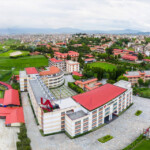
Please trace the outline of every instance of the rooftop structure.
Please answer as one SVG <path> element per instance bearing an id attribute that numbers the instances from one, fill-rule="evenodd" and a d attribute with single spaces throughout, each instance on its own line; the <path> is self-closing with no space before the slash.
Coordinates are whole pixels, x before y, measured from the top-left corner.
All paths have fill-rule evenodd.
<path id="1" fill-rule="evenodd" d="M 6 123 L 6 125 L 10 125 L 10 123 L 12 127 L 14 123 L 15 125 L 16 126 L 17 126 L 16 122 L 17 123 L 21 124 L 19 123 L 25 123 L 24 118 L 23 108 L 21 107 L 12 108 L 8 107 L 6 108 L 2 107 L 4 108 L 0 108 L 0 117 L 6 117 L 5 125 Z"/>
<path id="2" fill-rule="evenodd" d="M 137 56 L 127 55 L 125 55 L 121 58 L 125 60 L 136 61 L 138 60 Z"/>
<path id="3" fill-rule="evenodd" d="M 19 107 L 20 103 L 18 90 L 12 89 L 8 89 L 10 90 L 6 90 L 4 96 L 4 97 L 5 98 L 1 99 L 0 104 L 3 106 L 14 105 L 18 105 Z"/>
<path id="4" fill-rule="evenodd" d="M 93 90 L 87 92 L 82 94 L 76 95 L 72 97 L 75 101 L 81 104 L 82 106 L 90 111 L 91 111 L 105 104 L 111 100 L 115 98 L 119 95 L 125 92 L 127 90 L 125 89 L 114 85 L 108 84 L 106 84 L 102 86 Z"/>
<path id="5" fill-rule="evenodd" d="M 29 68 L 25 68 L 26 72 L 28 75 L 33 74 L 38 74 L 38 72 L 35 67 L 31 67 Z"/>
<path id="6" fill-rule="evenodd" d="M 87 116 L 88 114 L 81 110 L 74 113 L 68 114 L 66 115 L 72 120 L 74 120 Z"/>
<path id="7" fill-rule="evenodd" d="M 75 75 L 81 77 L 84 76 L 78 72 L 74 71 L 73 70 L 72 75 Z"/>
<path id="8" fill-rule="evenodd" d="M 40 76 L 51 75 L 52 75 L 56 74 L 60 72 L 60 69 L 54 66 L 50 66 L 52 67 L 49 67 L 49 70 L 43 71 L 39 73 Z"/>

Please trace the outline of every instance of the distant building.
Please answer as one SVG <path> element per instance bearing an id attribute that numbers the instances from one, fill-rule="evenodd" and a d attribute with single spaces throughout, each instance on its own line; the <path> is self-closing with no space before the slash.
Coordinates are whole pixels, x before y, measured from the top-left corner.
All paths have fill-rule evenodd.
<path id="1" fill-rule="evenodd" d="M 96 59 L 94 58 L 91 58 L 83 60 L 86 62 L 84 63 L 89 63 L 96 62 Z"/>
<path id="2" fill-rule="evenodd" d="M 136 56 L 128 55 L 124 55 L 122 58 L 122 59 L 131 61 L 135 61 L 135 63 L 138 59 L 138 57 Z"/>
<path id="3" fill-rule="evenodd" d="M 81 80 L 78 80 L 74 83 L 77 85 L 85 91 L 89 91 L 99 87 L 99 86 L 103 84 L 99 82 L 96 82 L 99 80 L 96 78 L 92 78 L 94 79 L 83 80 L 85 79 Z"/>
<path id="4" fill-rule="evenodd" d="M 128 72 L 125 72 L 127 73 L 123 75 L 126 77 L 127 77 L 129 82 L 131 82 L 132 85 L 137 84 L 138 84 L 138 80 L 141 79 L 143 79 L 144 82 L 148 80 L 150 80 L 150 71 L 132 71 Z"/>
<path id="5" fill-rule="evenodd" d="M 57 60 L 56 58 L 53 58 L 49 59 L 49 66 L 53 66 L 57 67 L 63 71 L 66 71 L 66 65 L 65 61 L 61 60 Z"/>
<path id="6" fill-rule="evenodd" d="M 79 72 L 80 70 L 80 66 L 78 62 L 70 60 L 69 60 L 67 61 L 66 62 L 66 71 L 70 73 L 75 72 L 73 71 Z"/>
<path id="7" fill-rule="evenodd" d="M 71 60 L 76 61 L 78 60 L 79 54 L 78 52 L 72 51 L 67 52 L 69 53 L 64 53 L 56 52 L 54 53 L 54 57 L 59 60 L 67 60 L 67 59 L 68 54 L 71 58 Z"/>

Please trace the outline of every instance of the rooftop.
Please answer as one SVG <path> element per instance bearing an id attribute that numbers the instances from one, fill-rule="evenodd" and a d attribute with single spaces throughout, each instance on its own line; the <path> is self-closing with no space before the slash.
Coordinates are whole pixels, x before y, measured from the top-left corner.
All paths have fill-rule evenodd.
<path id="1" fill-rule="evenodd" d="M 66 62 L 66 63 L 71 64 L 80 64 L 78 62 L 70 60 L 69 60 L 67 61 Z"/>
<path id="2" fill-rule="evenodd" d="M 95 89 L 82 94 L 76 95 L 72 97 L 75 101 L 82 105 L 82 106 L 90 111 L 91 111 L 107 103 L 112 100 L 126 91 L 126 89 L 110 84 L 106 84 L 102 86 Z"/>
<path id="3" fill-rule="evenodd" d="M 58 67 L 52 66 L 48 69 L 50 70 L 40 72 L 39 75 L 41 76 L 48 75 L 52 75 L 60 72 L 61 71 Z"/>
<path id="4" fill-rule="evenodd" d="M 88 114 L 81 110 L 76 112 L 69 114 L 66 115 L 72 120 L 75 120 L 83 117 L 88 115 Z"/>
<path id="5" fill-rule="evenodd" d="M 29 68 L 25 68 L 27 74 L 38 74 L 38 72 L 35 67 L 31 67 Z"/>
<path id="6" fill-rule="evenodd" d="M 62 62 L 62 60 L 58 60 L 54 58 L 51 58 L 50 61 L 55 63 Z"/>

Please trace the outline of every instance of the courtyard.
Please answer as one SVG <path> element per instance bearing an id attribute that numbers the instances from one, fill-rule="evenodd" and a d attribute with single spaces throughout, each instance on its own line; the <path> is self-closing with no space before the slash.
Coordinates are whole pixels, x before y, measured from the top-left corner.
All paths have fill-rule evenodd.
<path id="1" fill-rule="evenodd" d="M 57 100 L 60 99 L 62 99 L 76 95 L 77 93 L 68 87 L 64 85 L 62 86 L 54 89 L 50 89 L 51 93 L 54 95 Z"/>

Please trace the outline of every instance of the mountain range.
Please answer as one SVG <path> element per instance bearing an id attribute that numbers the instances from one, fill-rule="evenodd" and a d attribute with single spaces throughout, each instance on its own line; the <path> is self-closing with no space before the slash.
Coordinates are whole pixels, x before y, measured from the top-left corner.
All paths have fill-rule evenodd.
<path id="1" fill-rule="evenodd" d="M 72 34 L 79 33 L 96 34 L 98 33 L 105 34 L 150 34 L 150 32 L 142 32 L 138 30 L 124 29 L 126 30 L 110 30 L 106 31 L 100 30 L 84 30 L 73 28 L 60 28 L 56 29 L 50 28 L 0 28 L 0 34 L 64 34 L 62 33 L 70 34 L 68 33 Z"/>

